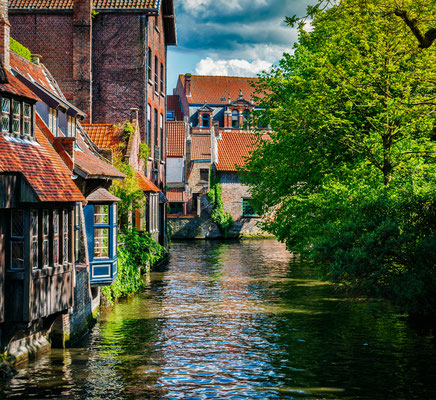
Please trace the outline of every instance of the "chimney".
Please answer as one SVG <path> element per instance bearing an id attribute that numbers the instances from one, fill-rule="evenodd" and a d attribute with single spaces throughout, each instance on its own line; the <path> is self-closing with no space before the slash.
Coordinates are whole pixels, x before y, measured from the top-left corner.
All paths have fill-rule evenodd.
<path id="1" fill-rule="evenodd" d="M 32 54 L 31 57 L 32 62 L 36 64 L 36 65 L 40 65 L 40 60 L 42 57 L 41 55 L 37 54 Z"/>
<path id="2" fill-rule="evenodd" d="M 132 123 L 134 121 L 138 122 L 139 114 L 139 109 L 137 108 L 130 108 L 130 122 Z"/>
<path id="3" fill-rule="evenodd" d="M 5 71 L 10 71 L 10 24 L 8 18 L 8 0 L 0 0 L 0 61 Z"/>
<path id="4" fill-rule="evenodd" d="M 189 74 L 185 74 L 185 94 L 187 97 L 191 97 L 191 74 L 187 73 Z"/>

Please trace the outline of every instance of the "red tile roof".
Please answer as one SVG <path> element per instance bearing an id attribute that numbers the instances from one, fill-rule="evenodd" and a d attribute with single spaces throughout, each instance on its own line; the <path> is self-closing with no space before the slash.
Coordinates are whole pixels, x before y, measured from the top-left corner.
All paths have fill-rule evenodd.
<path id="1" fill-rule="evenodd" d="M 83 174 L 85 179 L 99 178 L 120 179 L 126 178 L 125 175 L 108 163 L 102 160 L 95 155 L 89 151 L 75 151 L 75 166 L 81 170 Z"/>
<path id="2" fill-rule="evenodd" d="M 170 188 L 172 189 L 167 189 L 166 196 L 169 202 L 187 202 L 186 190 L 185 192 L 182 188 Z"/>
<path id="3" fill-rule="evenodd" d="M 9 83 L 0 83 L 0 91 L 15 95 L 23 96 L 35 100 L 39 100 L 38 96 L 31 91 L 27 86 L 11 73 L 9 71 L 5 71 L 6 77 Z"/>
<path id="4" fill-rule="evenodd" d="M 236 171 L 238 167 L 245 165 L 245 158 L 249 155 L 251 150 L 255 144 L 255 134 L 248 132 L 222 132 L 221 135 L 222 139 L 217 140 L 218 154 L 218 163 L 215 164 L 218 171 Z"/>
<path id="5" fill-rule="evenodd" d="M 237 77 L 221 76 L 213 76 L 191 75 L 191 96 L 187 97 L 189 104 L 203 104 L 206 102 L 209 104 L 228 104 L 229 93 L 231 101 L 237 100 L 241 89 L 242 91 L 242 95 L 246 100 L 250 100 L 254 92 L 254 88 L 249 83 L 258 81 L 258 78 Z M 181 81 L 184 87 L 185 81 L 185 75 L 179 75 Z"/>
<path id="6" fill-rule="evenodd" d="M 211 156 L 211 137 L 208 135 L 191 135 L 191 160 L 210 160 Z"/>
<path id="7" fill-rule="evenodd" d="M 166 97 L 167 101 L 167 110 L 176 112 L 175 113 L 175 120 L 178 121 L 183 121 L 183 116 L 182 109 L 179 97 L 178 95 L 169 95 Z"/>
<path id="8" fill-rule="evenodd" d="M 155 9 L 159 6 L 160 0 L 93 0 L 93 9 Z M 74 0 L 10 0 L 9 7 L 11 9 L 72 9 L 74 4 Z"/>
<path id="9" fill-rule="evenodd" d="M 10 64 L 13 69 L 17 71 L 26 78 L 35 81 L 51 92 L 59 96 L 59 94 L 52 84 L 47 74 L 45 67 L 36 64 L 11 51 L 10 54 Z"/>
<path id="10" fill-rule="evenodd" d="M 185 147 L 186 125 L 184 122 L 177 121 L 168 121 L 166 123 L 167 139 L 168 143 L 167 148 L 167 157 L 183 157 L 185 153 Z"/>
<path id="11" fill-rule="evenodd" d="M 71 178 L 71 172 L 53 148 L 37 125 L 35 128 L 35 137 L 38 142 L 28 143 L 9 140 L 2 134 L 0 134 L 0 170 L 4 172 L 14 172 L 22 174 L 27 183 L 29 184 L 39 201 L 46 202 L 66 202 L 85 201 L 84 197 Z"/>
<path id="12" fill-rule="evenodd" d="M 96 145 L 98 147 L 102 149 L 112 149 L 118 146 L 123 140 L 122 133 L 121 135 L 120 130 L 117 130 L 113 124 L 81 124 L 87 134 L 90 138 Z"/>
<path id="13" fill-rule="evenodd" d="M 139 185 L 144 192 L 159 192 L 161 191 L 157 186 L 152 183 L 150 179 L 145 176 L 142 172 L 136 172 L 138 180 Z"/>

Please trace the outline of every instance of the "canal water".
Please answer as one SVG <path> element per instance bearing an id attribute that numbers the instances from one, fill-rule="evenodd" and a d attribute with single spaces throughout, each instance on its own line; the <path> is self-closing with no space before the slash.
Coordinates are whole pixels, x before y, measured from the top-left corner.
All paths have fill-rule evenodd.
<path id="1" fill-rule="evenodd" d="M 75 348 L 52 351 L 20 367 L 18 375 L 0 386 L 0 398 L 135 399 L 382 399 L 436 399 L 436 343 L 431 331 L 413 329 L 405 319 L 387 310 L 358 299 L 350 299 L 332 286 L 319 281 L 310 266 L 292 258 L 282 245 L 273 240 L 234 242 L 203 241 L 172 244 L 170 265 L 164 271 L 151 273 L 146 291 L 106 311 L 93 331 Z"/>

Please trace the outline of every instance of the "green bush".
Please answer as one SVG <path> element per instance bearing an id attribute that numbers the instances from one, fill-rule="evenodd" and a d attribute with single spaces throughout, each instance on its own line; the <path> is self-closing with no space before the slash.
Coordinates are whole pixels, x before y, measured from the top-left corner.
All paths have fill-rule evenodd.
<path id="1" fill-rule="evenodd" d="M 17 41 L 11 37 L 10 38 L 10 49 L 16 53 L 20 55 L 30 61 L 31 61 L 31 54 L 30 50 Z"/>
<path id="2" fill-rule="evenodd" d="M 145 284 L 142 278 L 142 272 L 145 271 L 147 266 L 152 265 L 162 257 L 166 251 L 164 247 L 161 246 L 152 239 L 148 233 L 143 232 L 139 232 L 135 229 L 130 229 L 121 238 L 125 245 L 118 247 L 118 274 L 117 279 L 109 286 L 102 287 L 102 293 L 104 300 L 107 304 L 111 305 L 120 298 L 128 296 L 138 292 L 144 288 Z"/>

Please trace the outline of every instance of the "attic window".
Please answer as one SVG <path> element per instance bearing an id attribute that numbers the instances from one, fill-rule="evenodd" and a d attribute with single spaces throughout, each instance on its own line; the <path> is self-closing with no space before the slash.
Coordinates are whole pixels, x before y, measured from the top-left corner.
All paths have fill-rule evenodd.
<path id="1" fill-rule="evenodd" d="M 168 121 L 175 121 L 175 112 L 172 110 L 167 110 L 166 115 L 167 122 Z"/>
<path id="2" fill-rule="evenodd" d="M 1 98 L 2 118 L 1 129 L 3 134 L 11 134 L 14 136 L 21 136 L 28 137 L 33 136 L 32 122 L 33 112 L 33 107 L 31 104 L 22 102 L 17 100 L 4 97 Z"/>

